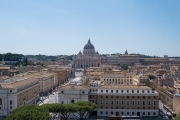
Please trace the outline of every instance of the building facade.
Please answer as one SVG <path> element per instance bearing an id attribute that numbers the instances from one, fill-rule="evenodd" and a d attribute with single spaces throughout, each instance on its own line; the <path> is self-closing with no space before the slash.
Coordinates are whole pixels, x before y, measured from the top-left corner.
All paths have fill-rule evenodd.
<path id="1" fill-rule="evenodd" d="M 89 101 L 97 104 L 98 108 L 93 111 L 98 114 L 96 115 L 99 116 L 105 117 L 114 115 L 117 116 L 141 116 L 139 117 L 147 116 L 151 117 L 154 116 L 154 117 L 158 116 L 159 112 L 158 104 L 159 100 L 159 93 L 158 93 L 151 88 L 147 86 L 143 85 L 131 85 L 115 84 L 117 83 L 111 84 L 104 84 L 104 78 L 103 81 L 89 81 L 88 85 L 83 84 L 83 82 L 80 83 L 78 82 L 82 80 L 75 80 L 74 82 L 74 86 L 72 83 L 59 87 L 59 103 L 62 104 L 68 104 L 73 103 L 79 101 Z M 124 77 L 123 79 L 122 77 L 123 81 L 124 83 Z"/>
<path id="2" fill-rule="evenodd" d="M 4 116 L 8 116 L 13 110 L 20 106 L 31 103 L 35 103 L 39 96 L 39 80 L 37 78 L 27 77 L 23 77 L 25 78 L 15 79 L 17 78 L 6 80 L 6 82 L 1 83 L 0 96 L 0 117 Z"/>
<path id="3" fill-rule="evenodd" d="M 95 67 L 99 67 L 101 63 L 101 57 L 98 52 L 95 52 L 95 46 L 94 48 L 93 43 L 92 45 L 89 39 L 88 42 L 84 47 L 83 52 L 83 54 L 81 51 L 76 55 L 73 56 L 72 65 L 73 68 L 82 68 Z"/>

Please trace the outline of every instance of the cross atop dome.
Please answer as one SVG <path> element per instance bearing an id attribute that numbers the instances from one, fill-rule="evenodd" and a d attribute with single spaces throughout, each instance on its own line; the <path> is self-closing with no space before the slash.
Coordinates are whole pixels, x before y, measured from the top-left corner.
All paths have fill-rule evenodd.
<path id="1" fill-rule="evenodd" d="M 89 45 L 91 42 L 89 37 L 88 41 Z"/>

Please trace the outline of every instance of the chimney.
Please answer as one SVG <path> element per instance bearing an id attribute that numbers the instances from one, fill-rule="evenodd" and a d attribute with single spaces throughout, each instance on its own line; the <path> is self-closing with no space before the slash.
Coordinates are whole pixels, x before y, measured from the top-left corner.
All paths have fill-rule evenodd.
<path id="1" fill-rule="evenodd" d="M 16 73 L 14 73 L 14 82 L 16 82 Z"/>

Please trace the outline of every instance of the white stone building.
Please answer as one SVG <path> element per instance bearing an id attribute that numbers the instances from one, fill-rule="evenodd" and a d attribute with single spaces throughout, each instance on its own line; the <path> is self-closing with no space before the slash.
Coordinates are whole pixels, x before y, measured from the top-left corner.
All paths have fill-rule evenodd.
<path id="1" fill-rule="evenodd" d="M 89 89 L 88 87 L 83 85 L 82 83 L 83 83 L 84 78 L 80 77 L 78 77 L 76 78 L 71 80 L 68 84 L 61 86 L 60 85 L 58 92 L 59 90 L 58 97 L 59 103 L 64 104 L 68 104 L 80 101 L 88 101 Z"/>
<path id="2" fill-rule="evenodd" d="M 95 47 L 94 49 L 93 43 L 92 45 L 89 39 L 88 42 L 84 47 L 83 53 L 81 53 L 81 51 L 76 55 L 73 56 L 72 65 L 73 68 L 82 68 L 95 67 L 99 67 L 101 63 L 101 57 L 98 52 L 95 52 Z"/>

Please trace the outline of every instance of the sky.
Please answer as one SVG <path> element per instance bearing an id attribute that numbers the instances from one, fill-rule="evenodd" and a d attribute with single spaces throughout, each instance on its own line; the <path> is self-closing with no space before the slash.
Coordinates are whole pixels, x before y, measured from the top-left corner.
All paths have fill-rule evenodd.
<path id="1" fill-rule="evenodd" d="M 139 53 L 149 55 L 164 56 L 162 55 L 176 56 L 180 56 L 180 0 L 0 0 L 0 53 L 6 53 L 8 52 L 29 55 L 43 54 L 44 55 L 68 55 L 77 54 L 80 50 L 82 51 L 89 38 L 97 51 L 101 54 L 124 53 L 126 49 L 130 53 Z"/>

